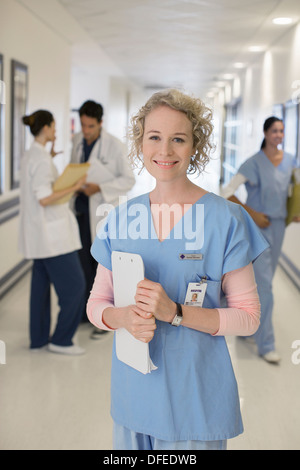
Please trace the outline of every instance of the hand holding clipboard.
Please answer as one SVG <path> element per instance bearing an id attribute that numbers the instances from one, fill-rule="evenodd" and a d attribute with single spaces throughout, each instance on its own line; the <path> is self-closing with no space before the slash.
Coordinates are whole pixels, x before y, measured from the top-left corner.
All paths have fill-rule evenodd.
<path id="1" fill-rule="evenodd" d="M 114 294 L 115 307 L 124 307 L 135 303 L 135 296 L 137 284 L 144 279 L 144 266 L 143 261 L 140 255 L 113 251 L 112 254 L 112 266 Z M 138 340 L 128 332 L 124 327 L 116 331 L 116 352 L 118 359 L 142 373 L 146 374 L 158 368 L 152 362 L 150 357 L 148 344 Z"/>

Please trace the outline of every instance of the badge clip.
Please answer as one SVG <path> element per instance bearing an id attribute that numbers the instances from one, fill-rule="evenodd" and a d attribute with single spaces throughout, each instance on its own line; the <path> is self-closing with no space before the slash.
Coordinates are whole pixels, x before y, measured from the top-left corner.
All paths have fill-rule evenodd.
<path id="1" fill-rule="evenodd" d="M 182 260 L 202 260 L 203 258 L 203 254 L 199 253 L 193 253 L 189 254 L 187 253 L 183 253 L 179 255 L 179 258 Z"/>

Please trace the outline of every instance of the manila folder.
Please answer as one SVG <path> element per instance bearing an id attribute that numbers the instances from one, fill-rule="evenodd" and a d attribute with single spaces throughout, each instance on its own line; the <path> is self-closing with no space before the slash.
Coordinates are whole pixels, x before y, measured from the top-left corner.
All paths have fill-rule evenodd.
<path id="1" fill-rule="evenodd" d="M 123 307 L 135 304 L 135 296 L 137 284 L 144 279 L 144 266 L 143 261 L 140 255 L 124 252 L 112 251 L 112 267 L 114 295 L 114 303 L 115 307 Z M 116 331 L 116 354 L 118 359 L 133 368 L 144 374 L 149 373 L 157 368 L 152 362 L 150 357 L 148 344 L 138 340 L 131 335 L 126 329 L 121 328 Z"/>
<path id="2" fill-rule="evenodd" d="M 67 165 L 62 174 L 58 177 L 53 186 L 53 191 L 59 191 L 70 187 L 74 185 L 80 178 L 84 177 L 90 167 L 90 163 L 71 163 Z M 60 204 L 68 202 L 73 196 L 73 191 L 57 201 L 56 204 Z"/>
<path id="3" fill-rule="evenodd" d="M 300 216 L 300 168 L 296 168 L 293 170 L 292 179 L 292 189 L 291 194 L 288 198 L 287 203 L 287 212 L 288 214 L 286 220 L 286 225 L 288 225 L 292 222 L 294 217 L 296 216 Z"/>

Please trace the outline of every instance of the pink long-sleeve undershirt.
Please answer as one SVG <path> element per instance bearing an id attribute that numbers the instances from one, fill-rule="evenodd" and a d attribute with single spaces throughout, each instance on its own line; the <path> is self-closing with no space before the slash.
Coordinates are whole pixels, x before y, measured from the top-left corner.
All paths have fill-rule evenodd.
<path id="1" fill-rule="evenodd" d="M 222 288 L 226 297 L 228 308 L 218 308 L 220 323 L 219 329 L 215 335 L 218 336 L 226 336 L 233 335 L 246 336 L 254 334 L 258 328 L 260 320 L 260 304 L 256 286 L 252 263 L 247 266 L 227 273 L 223 276 L 222 283 Z M 99 263 L 94 283 L 87 305 L 87 314 L 90 322 L 100 329 L 112 331 L 103 321 L 103 311 L 108 307 L 114 306 L 114 302 L 112 272 Z"/>

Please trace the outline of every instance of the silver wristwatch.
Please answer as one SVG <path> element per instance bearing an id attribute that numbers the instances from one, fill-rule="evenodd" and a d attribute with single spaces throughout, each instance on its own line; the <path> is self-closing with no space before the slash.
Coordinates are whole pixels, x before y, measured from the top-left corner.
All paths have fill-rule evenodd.
<path id="1" fill-rule="evenodd" d="M 183 318 L 182 309 L 181 305 L 180 304 L 176 302 L 176 307 L 177 309 L 176 314 L 171 323 L 171 325 L 178 327 L 181 323 Z"/>

